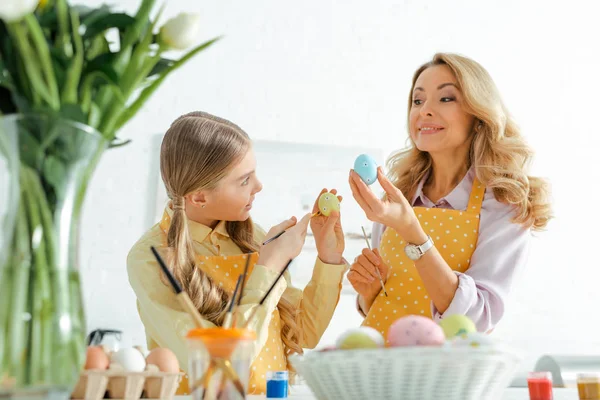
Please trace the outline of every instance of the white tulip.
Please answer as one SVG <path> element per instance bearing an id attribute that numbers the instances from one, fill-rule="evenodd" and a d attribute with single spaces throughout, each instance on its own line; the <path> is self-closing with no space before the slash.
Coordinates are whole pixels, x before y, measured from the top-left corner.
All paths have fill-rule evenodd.
<path id="1" fill-rule="evenodd" d="M 196 43 L 200 32 L 200 16 L 197 14 L 185 13 L 181 13 L 175 17 L 168 20 L 160 29 L 159 35 L 161 42 L 174 49 L 182 50 L 187 48 Z"/>
<path id="2" fill-rule="evenodd" d="M 0 0 L 0 19 L 9 22 L 20 20 L 22 18 L 26 15 L 33 12 L 36 8 L 38 4 L 39 0 Z"/>

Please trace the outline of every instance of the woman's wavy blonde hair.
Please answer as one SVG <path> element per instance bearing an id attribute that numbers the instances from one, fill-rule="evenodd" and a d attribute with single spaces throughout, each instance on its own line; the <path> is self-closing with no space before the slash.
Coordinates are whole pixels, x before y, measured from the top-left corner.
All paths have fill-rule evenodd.
<path id="1" fill-rule="evenodd" d="M 515 206 L 517 210 L 513 222 L 529 227 L 536 231 L 544 229 L 551 217 L 550 192 L 548 183 L 543 179 L 527 175 L 527 169 L 533 154 L 521 135 L 517 126 L 510 116 L 489 73 L 478 63 L 468 58 L 454 54 L 440 53 L 434 55 L 433 59 L 420 67 L 414 74 L 409 95 L 408 109 L 409 114 L 412 106 L 412 97 L 415 84 L 421 73 L 430 67 L 445 65 L 450 68 L 457 80 L 464 99 L 464 110 L 476 118 L 467 166 L 474 166 L 477 178 L 493 193 L 498 201 Z M 387 161 L 390 180 L 410 199 L 413 195 L 419 183 L 433 166 L 430 154 L 419 150 L 413 140 L 409 137 L 409 146 L 393 154 Z"/>
<path id="2" fill-rule="evenodd" d="M 219 326 L 223 323 L 230 296 L 199 268 L 196 267 L 196 257 L 188 230 L 187 220 L 184 208 L 184 196 L 200 190 L 210 190 L 215 188 L 237 162 L 241 160 L 251 147 L 249 136 L 239 127 L 231 122 L 203 112 L 191 112 L 180 117 L 174 121 L 166 133 L 161 146 L 160 163 L 161 175 L 173 205 L 173 215 L 167 235 L 167 243 L 169 248 L 170 268 L 203 317 Z M 303 351 L 299 343 L 300 334 L 297 322 L 297 311 L 291 303 L 282 298 L 278 303 L 278 307 L 282 328 L 281 335 L 286 356 Z M 252 220 L 242 221 L 227 221 L 226 226 L 228 234 L 243 253 L 257 252 L 259 247 L 254 238 L 254 226 Z M 291 366 L 288 361 L 288 369 L 293 370 Z"/>

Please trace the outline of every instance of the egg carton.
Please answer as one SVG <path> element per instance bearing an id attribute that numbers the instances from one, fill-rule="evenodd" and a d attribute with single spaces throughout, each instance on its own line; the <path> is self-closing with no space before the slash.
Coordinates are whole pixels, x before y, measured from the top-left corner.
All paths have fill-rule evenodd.
<path id="1" fill-rule="evenodd" d="M 171 373 L 161 372 L 149 365 L 146 371 L 140 372 L 127 372 L 120 370 L 88 370 L 82 371 L 78 382 L 71 395 L 71 399 L 82 400 L 99 400 L 104 398 L 107 393 L 109 398 L 120 400 L 154 399 L 169 400 L 173 399 L 183 375 L 182 373 Z"/>

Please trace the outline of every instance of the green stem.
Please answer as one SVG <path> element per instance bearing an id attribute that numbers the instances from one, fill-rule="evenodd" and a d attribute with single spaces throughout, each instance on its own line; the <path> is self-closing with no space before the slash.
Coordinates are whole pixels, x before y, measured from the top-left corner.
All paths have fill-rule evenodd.
<path id="1" fill-rule="evenodd" d="M 124 103 L 113 102 L 113 104 L 105 114 L 100 130 L 111 139 L 116 136 L 116 131 L 114 128 L 124 110 Z M 150 58 L 149 58 L 141 70 L 137 70 L 137 77 L 146 77 L 160 59 L 160 53 Z M 124 94 L 125 98 L 128 98 L 134 88 L 126 87 Z M 140 81 L 134 81 L 133 84 L 138 85 Z"/>
<path id="2" fill-rule="evenodd" d="M 58 34 L 56 38 L 56 45 L 63 50 L 64 54 L 70 57 L 72 54 L 72 48 L 70 44 L 68 32 L 69 32 L 69 13 L 68 6 L 65 0 L 56 0 L 55 6 L 56 10 L 58 25 Z"/>
<path id="3" fill-rule="evenodd" d="M 55 102 L 47 88 L 45 83 L 42 78 L 39 68 L 39 62 L 36 58 L 27 38 L 27 34 L 24 28 L 18 22 L 9 24 L 8 25 L 13 37 L 14 37 L 18 48 L 22 58 L 23 65 L 32 86 L 32 91 L 37 92 L 46 103 L 53 109 L 58 110 L 60 105 Z"/>
<path id="4" fill-rule="evenodd" d="M 94 81 L 98 78 L 104 79 L 106 83 L 104 88 L 108 88 L 110 90 L 114 93 L 114 98 L 121 106 L 125 103 L 124 98 L 118 86 L 111 82 L 109 78 L 105 74 L 100 71 L 96 71 L 91 73 L 87 74 L 83 80 L 81 87 L 81 104 L 83 112 L 87 114 L 91 111 L 92 97 L 93 87 Z"/>
<path id="5" fill-rule="evenodd" d="M 24 18 L 31 33 L 32 40 L 35 47 L 40 58 L 41 67 L 47 84 L 49 88 L 49 93 L 53 100 L 54 104 L 58 104 L 60 100 L 59 97 L 58 88 L 52 64 L 52 61 L 47 41 L 41 28 L 38 21 L 33 14 L 29 14 Z"/>
<path id="6" fill-rule="evenodd" d="M 160 53 L 164 50 L 160 47 L 153 57 L 149 57 L 149 52 L 152 41 L 154 29 L 164 9 L 164 4 L 159 10 L 154 20 L 148 27 L 144 37 L 136 47 L 121 80 L 121 87 L 125 98 L 129 98 L 131 94 L 146 77 L 160 59 Z"/>
<path id="7" fill-rule="evenodd" d="M 17 70 L 18 81 L 23 91 L 23 95 L 31 101 L 32 105 L 36 106 L 41 104 L 41 99 L 40 94 L 33 89 L 30 81 L 27 77 L 23 60 L 21 57 L 16 60 L 18 65 Z"/>
<path id="8" fill-rule="evenodd" d="M 78 369 L 82 368 L 85 362 L 85 353 L 86 345 L 85 341 L 86 335 L 86 323 L 81 290 L 81 284 L 78 271 L 72 270 L 69 275 L 70 293 L 71 300 L 70 305 L 70 311 L 73 324 L 73 339 L 71 343 L 71 350 L 73 353 L 73 358 Z"/>
<path id="9" fill-rule="evenodd" d="M 119 52 L 113 64 L 115 70 L 119 76 L 124 76 L 127 67 L 132 59 L 133 45 L 140 37 L 144 28 L 147 24 L 151 10 L 156 0 L 142 0 L 142 1 L 136 13 L 134 24 L 128 28 L 121 43 Z M 108 113 L 114 106 L 114 98 L 108 88 L 103 88 L 95 101 L 102 113 L 102 121 L 106 120 Z M 100 129 L 103 135 L 109 139 L 112 139 L 109 134 Z"/>
<path id="10" fill-rule="evenodd" d="M 8 346 L 9 332 L 8 330 L 10 326 L 9 319 L 10 312 L 14 299 L 12 295 L 12 287 L 14 269 L 12 265 L 14 257 L 11 255 L 6 261 L 6 265 L 0 267 L 0 377 L 10 372 L 8 356 L 5 360 L 5 354 L 9 354 L 4 350 L 11 350 Z"/>
<path id="11" fill-rule="evenodd" d="M 36 195 L 34 188 L 37 184 L 37 174 L 27 166 L 23 166 L 22 193 L 28 217 L 32 241 L 33 259 L 33 266 L 32 277 L 30 285 L 31 295 L 33 299 L 32 308 L 32 332 L 30 360 L 32 366 L 31 373 L 31 380 L 33 384 L 46 382 L 53 370 L 52 365 L 52 306 L 49 264 L 47 257 L 46 243 L 48 239 L 42 225 L 40 206 L 35 203 Z"/>
<path id="12" fill-rule="evenodd" d="M 141 4 L 136 13 L 135 20 L 134 24 L 127 29 L 123 40 L 121 44 L 121 50 L 125 49 L 128 52 L 130 52 L 132 47 L 135 42 L 142 34 L 144 27 L 146 27 L 149 16 L 152 9 L 156 0 L 142 0 Z"/>
<path id="13" fill-rule="evenodd" d="M 31 235 L 28 227 L 27 212 L 25 204 L 24 176 L 21 174 L 21 201 L 17 215 L 14 243 L 15 252 L 11 261 L 12 275 L 12 301 L 10 309 L 7 337 L 7 344 L 6 365 L 9 371 L 13 371 L 14 376 L 19 384 L 24 384 L 28 382 L 27 363 L 26 352 L 28 348 L 27 337 L 28 339 L 27 328 L 28 323 L 25 319 L 28 309 L 28 298 L 31 269 Z"/>
<path id="14" fill-rule="evenodd" d="M 80 23 L 77 12 L 71 11 L 71 21 L 73 40 L 75 47 L 75 51 L 73 60 L 68 70 L 65 85 L 63 89 L 62 96 L 64 103 L 76 104 L 78 99 L 77 91 L 82 72 L 84 57 L 84 51 L 82 39 L 79 33 Z"/>
<path id="15" fill-rule="evenodd" d="M 78 325 L 77 316 L 71 313 L 71 291 L 69 275 L 73 266 L 68 263 L 59 265 L 57 255 L 57 241 L 55 237 L 55 226 L 52 220 L 52 215 L 41 185 L 35 172 L 31 171 L 30 178 L 32 192 L 38 200 L 38 206 L 40 211 L 41 223 L 46 241 L 46 254 L 48 262 L 49 277 L 51 284 L 51 299 L 53 307 L 52 314 L 54 318 L 53 322 L 55 334 L 53 340 L 49 345 L 52 364 L 56 367 L 52 368 L 52 381 L 65 384 L 71 383 L 74 378 L 74 373 L 81 367 L 80 360 L 74 356 L 72 342 L 77 339 L 77 332 L 70 328 L 64 328 L 69 325 Z M 84 350 L 80 346 L 77 353 L 81 354 Z"/>

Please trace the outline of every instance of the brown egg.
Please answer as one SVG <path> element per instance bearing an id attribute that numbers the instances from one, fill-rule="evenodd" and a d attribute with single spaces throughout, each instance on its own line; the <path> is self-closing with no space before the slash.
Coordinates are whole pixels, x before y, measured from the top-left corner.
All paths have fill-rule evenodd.
<path id="1" fill-rule="evenodd" d="M 107 369 L 110 363 L 109 357 L 105 352 L 102 347 L 98 346 L 91 346 L 87 348 L 86 362 L 84 367 L 86 370 L 91 369 Z"/>
<path id="2" fill-rule="evenodd" d="M 172 351 L 166 348 L 156 348 L 150 352 L 146 359 L 147 365 L 154 365 L 158 367 L 161 372 L 176 373 L 180 371 L 179 364 L 178 360 L 175 355 Z"/>

